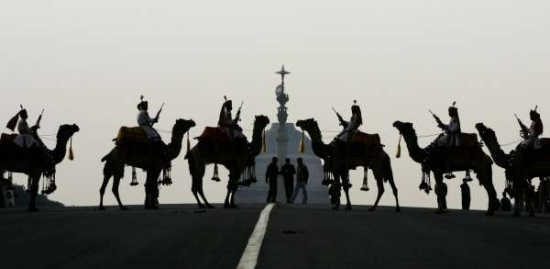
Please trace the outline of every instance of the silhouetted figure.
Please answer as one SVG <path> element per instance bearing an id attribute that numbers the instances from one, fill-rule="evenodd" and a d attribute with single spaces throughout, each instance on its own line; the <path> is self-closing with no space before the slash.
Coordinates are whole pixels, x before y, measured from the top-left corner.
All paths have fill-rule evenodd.
<path id="1" fill-rule="evenodd" d="M 539 137 L 543 132 L 543 124 L 541 120 L 540 114 L 536 111 L 537 107 L 535 109 L 530 111 L 530 116 L 531 124 L 528 129 L 519 118 L 517 118 L 519 125 L 520 123 L 521 131 L 520 131 L 522 138 L 525 140 L 520 144 L 525 148 L 536 149 L 540 149 L 541 145 Z"/>
<path id="2" fill-rule="evenodd" d="M 437 209 L 436 213 L 442 213 L 446 212 L 447 208 L 446 200 L 446 196 L 448 191 L 447 185 L 443 182 L 439 183 L 438 182 L 435 186 L 435 192 L 437 196 L 438 202 L 438 211 Z"/>
<path id="3" fill-rule="evenodd" d="M 238 124 L 240 120 L 241 107 L 238 111 L 234 119 L 233 119 L 232 115 L 232 111 L 233 107 L 232 104 L 232 100 L 228 100 L 224 95 L 225 100 L 220 111 L 219 119 L 218 122 L 218 126 L 227 132 L 228 135 L 231 139 L 236 138 L 243 138 L 242 129 Z"/>
<path id="4" fill-rule="evenodd" d="M 462 209 L 465 210 L 469 210 L 470 208 L 471 197 L 470 193 L 470 189 L 468 183 L 468 179 L 464 177 L 463 182 L 460 186 L 461 190 L 462 202 Z"/>
<path id="5" fill-rule="evenodd" d="M 265 179 L 266 177 L 266 183 L 269 184 L 269 189 L 268 193 L 267 200 L 268 203 L 272 202 L 274 203 L 276 202 L 277 192 L 277 178 L 279 174 L 279 172 L 277 164 L 278 159 L 277 157 L 273 157 L 271 162 L 268 166 L 266 172 Z"/>
<path id="6" fill-rule="evenodd" d="M 443 129 L 443 134 L 438 137 L 436 142 L 438 146 L 443 147 L 456 147 L 461 146 L 460 136 L 461 132 L 460 121 L 457 108 L 455 106 L 456 102 L 453 102 L 452 106 L 448 108 L 448 114 L 450 118 L 449 124 L 445 124 L 441 121 L 439 117 L 432 113 L 437 123 L 439 128 Z M 444 176 L 448 179 L 455 178 L 455 176 L 451 171 Z"/>
<path id="7" fill-rule="evenodd" d="M 39 127 L 38 124 L 30 128 L 27 122 L 28 116 L 27 110 L 21 106 L 21 110 L 11 119 L 7 126 L 8 129 L 14 130 L 14 123 L 17 123 L 17 130 L 19 134 L 14 140 L 15 144 L 22 148 L 30 148 L 35 146 L 39 146 L 38 142 L 33 136 L 33 135 Z"/>
<path id="8" fill-rule="evenodd" d="M 412 123 L 396 121 L 392 125 L 398 129 L 407 145 L 409 155 L 412 160 L 422 165 L 422 171 L 425 178 L 429 179 L 429 175 L 433 173 L 437 189 L 437 185 L 442 183 L 444 179 L 442 174 L 452 171 L 463 171 L 467 169 L 475 171 L 476 175 L 480 182 L 483 182 L 483 186 L 487 193 L 489 201 L 495 201 L 497 198 L 496 192 L 494 188 L 492 176 L 492 168 L 493 160 L 487 155 L 483 151 L 476 135 L 472 134 L 463 134 L 462 139 L 463 146 L 460 148 L 434 150 L 435 145 L 431 144 L 427 147 L 421 148 L 418 142 L 418 137 Z M 485 215 L 494 215 L 494 202 L 490 202 Z M 439 197 L 438 192 L 436 192 L 438 204 L 444 197 Z M 444 206 L 438 205 L 438 209 Z"/>
<path id="9" fill-rule="evenodd" d="M 461 146 L 460 136 L 461 132 L 460 121 L 457 108 L 455 106 L 456 102 L 453 102 L 453 106 L 448 108 L 448 114 L 450 118 L 449 124 L 444 124 L 435 114 L 434 117 L 439 127 L 444 131 L 444 135 L 440 136 L 438 139 L 438 146 L 444 146 L 448 147 L 453 146 Z"/>
<path id="10" fill-rule="evenodd" d="M 352 115 L 349 121 L 345 121 L 339 113 L 336 113 L 341 126 L 343 127 L 343 131 L 335 138 L 343 142 L 350 143 L 358 130 L 358 129 L 362 124 L 362 117 L 360 107 L 356 104 L 356 100 L 354 100 L 354 104 L 351 108 Z"/>
<path id="11" fill-rule="evenodd" d="M 139 111 L 138 115 L 137 120 L 138 125 L 142 128 L 147 135 L 148 138 L 155 142 L 161 141 L 161 138 L 157 131 L 153 127 L 153 125 L 158 122 L 161 110 L 160 109 L 155 118 L 151 118 L 148 113 L 148 101 L 143 101 L 143 94 L 140 98 L 140 103 L 136 106 Z"/>
<path id="12" fill-rule="evenodd" d="M 298 157 L 297 161 L 296 182 L 296 186 L 293 194 L 290 200 L 291 203 L 295 203 L 294 202 L 300 190 L 302 190 L 302 194 L 303 196 L 302 200 L 302 204 L 307 204 L 307 199 L 308 199 L 306 187 L 309 177 L 309 172 L 307 166 L 303 163 L 303 159 Z"/>
<path id="13" fill-rule="evenodd" d="M 549 197 L 550 193 L 549 179 L 546 177 L 541 177 L 540 180 L 539 188 L 540 204 L 540 209 L 541 213 L 545 213 L 549 211 Z"/>
<path id="14" fill-rule="evenodd" d="M 501 206 L 501 210 L 504 211 L 511 211 L 512 208 L 511 201 L 507 196 L 506 192 L 504 192 L 502 193 L 503 197 L 502 197 L 500 202 Z"/>
<path id="15" fill-rule="evenodd" d="M 285 162 L 285 163 L 281 168 L 280 174 L 283 176 L 286 197 L 286 201 L 289 202 L 293 192 L 294 182 L 294 175 L 296 174 L 296 170 L 294 166 L 290 163 L 290 159 L 286 157 Z"/>

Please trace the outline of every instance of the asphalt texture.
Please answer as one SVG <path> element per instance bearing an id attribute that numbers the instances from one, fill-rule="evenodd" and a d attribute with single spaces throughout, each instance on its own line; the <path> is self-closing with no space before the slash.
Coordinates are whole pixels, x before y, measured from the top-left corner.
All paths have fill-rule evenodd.
<path id="1" fill-rule="evenodd" d="M 391 207 L 382 207 L 376 212 L 368 212 L 366 207 L 356 205 L 352 211 L 332 211 L 325 205 L 288 205 L 280 204 L 273 209 L 260 253 L 257 268 L 265 269 L 308 268 L 548 268 L 550 264 L 550 215 L 539 214 L 536 218 L 514 217 L 509 213 L 499 212 L 494 217 L 487 217 L 480 211 L 455 211 L 442 215 L 435 215 L 432 209 L 402 208 L 402 213 L 395 213 Z M 264 205 L 243 205 L 237 209 L 214 209 L 203 212 L 190 205 L 167 205 L 156 211 L 146 211 L 137 206 L 131 207 L 129 211 L 120 211 L 114 206 L 103 212 L 90 207 L 58 208 L 44 208 L 37 213 L 6 209 L 0 210 L 0 268 L 118 268 L 236 268 Z"/>

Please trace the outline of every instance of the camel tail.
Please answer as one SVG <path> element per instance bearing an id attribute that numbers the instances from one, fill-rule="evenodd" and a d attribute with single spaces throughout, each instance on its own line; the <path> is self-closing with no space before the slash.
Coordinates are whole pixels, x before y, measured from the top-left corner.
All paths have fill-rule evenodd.
<path id="1" fill-rule="evenodd" d="M 108 153 L 108 154 L 103 157 L 102 156 L 101 162 L 105 162 L 107 160 L 111 153 Z"/>

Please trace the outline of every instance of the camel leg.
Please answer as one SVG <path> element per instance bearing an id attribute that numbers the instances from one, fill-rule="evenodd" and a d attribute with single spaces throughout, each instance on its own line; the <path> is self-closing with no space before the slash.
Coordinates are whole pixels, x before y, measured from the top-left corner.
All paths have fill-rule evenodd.
<path id="1" fill-rule="evenodd" d="M 521 195 L 516 194 L 515 203 L 513 216 L 520 216 L 521 214 L 521 207 L 522 199 Z"/>
<path id="2" fill-rule="evenodd" d="M 436 211 L 434 212 L 437 214 L 441 214 L 445 212 L 446 199 L 445 195 L 446 194 L 441 191 L 444 187 L 443 186 L 444 182 L 443 181 L 443 177 L 442 173 L 438 172 L 434 172 L 434 177 L 436 182 L 435 185 L 435 193 L 437 197 L 437 201 L 438 207 Z"/>
<path id="3" fill-rule="evenodd" d="M 192 182 L 192 187 L 191 189 L 194 196 L 197 202 L 198 207 L 202 209 L 204 206 L 202 202 L 200 200 L 198 196 L 199 188 L 200 185 L 202 185 L 202 178 L 200 179 L 195 178 L 197 177 L 193 177 Z M 204 197 L 203 198 L 204 200 Z"/>
<path id="4" fill-rule="evenodd" d="M 123 210 L 128 210 L 128 208 L 124 206 L 123 205 L 120 198 L 119 193 L 119 188 L 120 180 L 121 178 L 115 176 L 114 179 L 112 187 L 112 191 L 118 203 L 120 209 Z"/>
<path id="5" fill-rule="evenodd" d="M 330 209 L 335 210 L 339 210 L 340 205 L 341 189 L 340 191 L 341 184 L 340 175 L 336 173 L 334 173 L 334 182 L 331 186 L 331 188 L 335 188 L 334 192 L 332 195 L 336 196 L 334 199 L 334 206 Z"/>
<path id="6" fill-rule="evenodd" d="M 201 186 L 198 191 L 198 192 L 202 198 L 207 208 L 211 208 L 209 209 L 216 208 L 208 202 L 204 194 L 204 192 L 202 186 Z"/>
<path id="7" fill-rule="evenodd" d="M 375 211 L 382 196 L 385 190 L 384 188 L 383 179 L 376 178 L 377 185 L 378 191 L 377 200 L 376 198 L 375 204 L 368 210 L 371 211 Z"/>
<path id="8" fill-rule="evenodd" d="M 488 216 L 490 216 L 494 215 L 495 208 L 495 204 L 497 199 L 497 195 L 492 180 L 492 172 L 491 165 L 488 161 L 487 163 L 489 164 L 485 164 L 482 168 L 484 170 L 477 172 L 476 170 L 476 173 L 487 193 L 488 197 L 488 208 L 485 214 Z"/>
<path id="9" fill-rule="evenodd" d="M 224 203 L 224 208 L 230 208 L 230 201 L 231 187 L 232 183 L 231 180 L 230 180 L 227 185 L 227 192 Z"/>
<path id="10" fill-rule="evenodd" d="M 159 170 L 149 171 L 147 171 L 147 177 L 145 185 L 145 192 L 146 196 L 145 203 L 144 205 L 145 209 L 159 209 L 158 202 L 158 197 L 159 193 L 157 180 L 159 175 L 160 175 L 160 168 Z"/>
<path id="11" fill-rule="evenodd" d="M 105 208 L 103 205 L 103 199 L 105 192 L 105 190 L 110 179 L 111 175 L 109 174 L 105 174 L 104 177 L 103 182 L 100 188 L 100 199 L 99 210 L 105 210 Z"/>
<path id="12" fill-rule="evenodd" d="M 40 179 L 40 174 L 37 175 L 35 174 L 29 177 L 31 177 L 31 192 L 29 204 L 29 209 L 28 207 L 29 212 L 37 212 L 38 210 L 36 206 L 36 199 L 38 192 L 39 181 Z"/>
<path id="13" fill-rule="evenodd" d="M 389 156 L 385 155 L 387 156 L 383 162 L 382 171 L 383 169 L 384 176 L 383 178 L 387 180 L 389 183 L 396 201 L 396 205 L 395 212 L 400 212 L 400 207 L 398 197 L 398 190 L 395 184 L 391 163 Z"/>

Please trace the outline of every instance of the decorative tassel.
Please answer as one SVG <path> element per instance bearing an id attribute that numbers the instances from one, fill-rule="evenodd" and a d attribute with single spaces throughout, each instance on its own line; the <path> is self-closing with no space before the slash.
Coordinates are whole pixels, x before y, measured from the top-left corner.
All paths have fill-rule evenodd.
<path id="1" fill-rule="evenodd" d="M 130 184 L 130 186 L 137 186 L 138 184 L 137 178 L 136 169 L 135 167 L 132 167 L 132 180 Z"/>
<path id="2" fill-rule="evenodd" d="M 262 139 L 262 152 L 265 153 L 267 152 L 267 144 L 266 140 L 265 129 L 263 130 Z"/>
<path id="3" fill-rule="evenodd" d="M 188 154 L 190 151 L 190 145 L 189 132 L 187 132 L 187 149 L 186 153 Z"/>
<path id="4" fill-rule="evenodd" d="M 305 152 L 305 135 L 303 129 L 302 131 L 301 138 L 299 143 L 298 152 L 302 154 L 303 153 Z"/>
<path id="5" fill-rule="evenodd" d="M 400 133 L 398 145 L 397 147 L 396 158 L 400 158 L 401 156 L 401 142 L 402 136 Z"/>
<path id="6" fill-rule="evenodd" d="M 72 136 L 70 140 L 70 145 L 68 153 L 68 159 L 72 161 L 74 160 L 74 155 L 72 145 Z"/>
<path id="7" fill-rule="evenodd" d="M 363 184 L 360 190 L 363 191 L 368 191 L 371 189 L 368 186 L 368 169 L 369 168 L 365 167 L 364 172 Z"/>
<path id="8" fill-rule="evenodd" d="M 214 168 L 214 173 L 212 178 L 211 180 L 218 182 L 220 182 L 221 181 L 219 177 L 218 171 L 218 167 L 216 162 Z"/>

